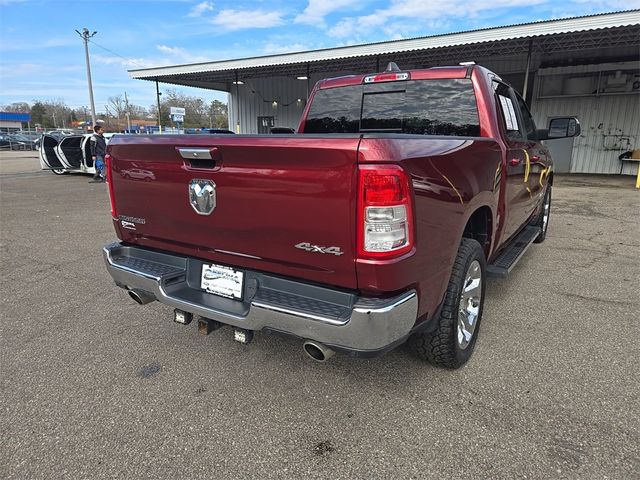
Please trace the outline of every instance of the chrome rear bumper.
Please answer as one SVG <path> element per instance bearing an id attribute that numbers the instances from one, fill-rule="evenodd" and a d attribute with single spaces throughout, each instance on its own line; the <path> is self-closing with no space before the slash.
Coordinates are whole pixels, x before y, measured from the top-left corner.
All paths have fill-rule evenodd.
<path id="1" fill-rule="evenodd" d="M 118 286 L 127 289 L 143 290 L 164 304 L 236 327 L 251 330 L 270 330 L 320 342 L 335 348 L 364 354 L 382 351 L 403 341 L 409 334 L 416 321 L 418 303 L 415 291 L 411 290 L 391 298 L 368 298 L 335 289 L 326 288 L 246 270 L 243 300 L 239 301 L 216 296 L 201 290 L 198 283 L 202 260 L 114 243 L 103 247 L 104 258 L 108 270 Z"/>

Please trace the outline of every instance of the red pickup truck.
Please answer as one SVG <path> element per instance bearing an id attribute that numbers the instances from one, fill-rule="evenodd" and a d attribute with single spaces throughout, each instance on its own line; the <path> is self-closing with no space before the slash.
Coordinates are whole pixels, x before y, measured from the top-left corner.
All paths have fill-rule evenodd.
<path id="1" fill-rule="evenodd" d="M 141 305 L 156 300 L 175 308 L 174 320 L 185 325 L 198 315 L 200 333 L 207 333 L 225 324 L 233 327 L 235 340 L 250 343 L 254 330 L 298 336 L 310 358 L 323 362 L 336 351 L 356 356 L 377 356 L 407 341 L 419 357 L 446 368 L 458 368 L 468 360 L 476 343 L 483 306 L 487 275 L 505 276 L 532 242 L 543 242 L 548 224 L 553 174 L 549 152 L 538 140 L 579 135 L 578 120 L 570 117 L 552 119 L 549 130 L 537 130 L 524 100 L 495 74 L 477 65 L 402 71 L 391 63 L 384 73 L 348 76 L 320 81 L 313 90 L 295 135 L 163 136 L 115 136 L 109 144 L 106 163 L 113 222 L 120 241 L 103 247 L 106 265 L 115 282 Z M 125 174 L 138 167 L 151 173 L 143 178 Z"/>

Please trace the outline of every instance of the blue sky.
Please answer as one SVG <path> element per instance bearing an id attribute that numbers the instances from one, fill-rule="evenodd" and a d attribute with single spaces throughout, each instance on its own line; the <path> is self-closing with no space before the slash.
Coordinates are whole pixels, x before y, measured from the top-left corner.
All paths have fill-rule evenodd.
<path id="1" fill-rule="evenodd" d="M 32 103 L 34 99 L 62 99 L 71 107 L 88 105 L 83 45 L 75 30 L 85 27 L 98 32 L 90 45 L 96 109 L 103 112 L 108 97 L 127 92 L 131 102 L 148 107 L 155 99 L 154 83 L 130 79 L 126 69 L 263 55 L 428 35 L 556 18 L 635 8 L 640 8 L 640 0 L 452 0 L 444 2 L 425 0 L 354 0 L 254 1 L 146 0 L 126 1 L 0 0 L 0 105 L 21 101 Z M 189 94 L 226 101 L 226 94 L 199 89 L 184 89 Z"/>

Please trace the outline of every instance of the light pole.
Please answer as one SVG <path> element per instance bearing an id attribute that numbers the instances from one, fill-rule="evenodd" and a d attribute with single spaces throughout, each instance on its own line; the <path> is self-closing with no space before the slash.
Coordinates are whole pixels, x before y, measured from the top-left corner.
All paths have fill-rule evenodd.
<path id="1" fill-rule="evenodd" d="M 159 90 L 159 84 L 157 78 L 156 81 L 156 93 L 157 97 L 158 123 L 158 133 L 162 133 L 161 116 L 161 106 L 160 99 L 161 93 Z"/>
<path id="2" fill-rule="evenodd" d="M 127 129 L 130 134 L 131 127 L 130 118 L 130 107 L 128 99 L 127 93 L 125 90 L 124 94 L 125 98 L 125 103 L 126 113 L 125 113 L 127 120 Z"/>
<path id="3" fill-rule="evenodd" d="M 96 115 L 93 92 L 91 74 L 89 55 L 88 43 L 89 39 L 93 37 L 97 32 L 90 33 L 88 29 L 84 28 L 82 32 L 75 30 L 80 36 L 83 40 L 85 49 L 86 64 L 89 94 L 92 118 L 92 126 L 95 127 L 96 123 Z"/>

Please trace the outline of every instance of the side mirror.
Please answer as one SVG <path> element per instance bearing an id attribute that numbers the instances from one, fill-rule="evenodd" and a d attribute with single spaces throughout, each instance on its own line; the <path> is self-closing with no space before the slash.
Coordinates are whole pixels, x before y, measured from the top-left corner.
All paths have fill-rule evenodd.
<path id="1" fill-rule="evenodd" d="M 579 121 L 574 117 L 561 117 L 550 119 L 549 126 L 546 137 L 548 139 L 567 138 L 579 136 L 581 132 Z"/>

